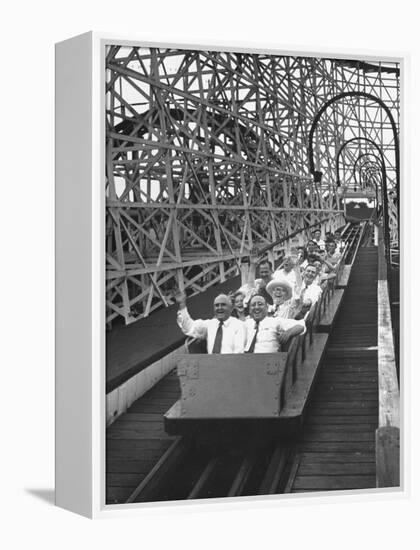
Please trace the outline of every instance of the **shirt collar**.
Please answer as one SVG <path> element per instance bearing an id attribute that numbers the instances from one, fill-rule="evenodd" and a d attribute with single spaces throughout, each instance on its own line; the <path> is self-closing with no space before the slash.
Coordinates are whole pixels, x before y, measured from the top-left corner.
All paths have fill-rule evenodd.
<path id="1" fill-rule="evenodd" d="M 229 316 L 228 319 L 223 321 L 223 326 L 227 327 L 232 322 L 230 321 L 234 318 L 231 316 Z M 218 323 L 221 322 L 216 317 L 212 318 Z"/>

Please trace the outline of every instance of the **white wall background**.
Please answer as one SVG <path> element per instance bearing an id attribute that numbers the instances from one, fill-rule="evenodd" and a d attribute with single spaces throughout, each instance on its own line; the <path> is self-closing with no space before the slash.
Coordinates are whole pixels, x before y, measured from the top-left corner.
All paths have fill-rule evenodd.
<path id="1" fill-rule="evenodd" d="M 282 48 L 286 46 L 312 50 L 325 48 L 377 50 L 394 54 L 408 52 L 412 54 L 412 100 L 408 107 L 412 133 L 408 139 L 413 157 L 411 182 L 405 177 L 402 184 L 407 191 L 405 217 L 419 200 L 417 174 L 419 109 L 418 105 L 420 62 L 418 18 L 412 2 L 368 1 L 337 2 L 328 0 L 287 2 L 265 0 L 234 2 L 215 0 L 205 2 L 184 0 L 149 2 L 134 0 L 100 0 L 23 1 L 15 0 L 3 6 L 1 18 L 1 123 L 1 253 L 2 419 L 0 436 L 2 528 L 0 534 L 3 548 L 86 548 L 123 549 L 135 546 L 145 548 L 269 548 L 274 547 L 339 549 L 390 548 L 414 548 L 418 539 L 419 470 L 418 425 L 419 407 L 414 398 L 410 406 L 412 417 L 411 428 L 412 496 L 407 499 L 377 499 L 373 502 L 359 497 L 341 498 L 331 505 L 325 499 L 315 504 L 302 500 L 286 506 L 272 503 L 261 506 L 207 507 L 189 508 L 188 513 L 177 508 L 153 510 L 134 517 L 92 522 L 51 506 L 54 472 L 53 420 L 54 416 L 54 268 L 53 259 L 54 43 L 89 30 L 105 31 L 128 38 L 187 42 L 230 41 Z M 418 366 L 414 360 L 407 382 L 417 398 L 419 385 Z M 410 326 L 406 320 L 405 339 L 409 334 Z M 418 330 L 412 325 L 413 341 Z M 406 351 L 406 369 L 410 357 Z"/>

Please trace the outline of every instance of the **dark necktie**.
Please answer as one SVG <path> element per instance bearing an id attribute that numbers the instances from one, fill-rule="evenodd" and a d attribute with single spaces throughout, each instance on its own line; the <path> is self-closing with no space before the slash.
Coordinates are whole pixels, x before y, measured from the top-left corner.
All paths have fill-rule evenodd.
<path id="1" fill-rule="evenodd" d="M 220 320 L 218 329 L 217 329 L 213 348 L 212 353 L 215 354 L 220 354 L 221 352 L 221 348 L 223 333 L 223 321 L 221 321 Z"/>
<path id="2" fill-rule="evenodd" d="M 256 321 L 255 326 L 255 333 L 251 343 L 246 353 L 253 353 L 254 351 L 255 346 L 258 332 L 259 328 L 259 321 Z"/>

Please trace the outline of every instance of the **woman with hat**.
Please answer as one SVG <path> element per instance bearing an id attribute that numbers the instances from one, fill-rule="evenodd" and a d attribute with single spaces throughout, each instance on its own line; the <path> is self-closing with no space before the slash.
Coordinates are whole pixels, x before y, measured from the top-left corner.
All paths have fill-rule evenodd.
<path id="1" fill-rule="evenodd" d="M 267 285 L 266 289 L 272 298 L 274 304 L 270 306 L 268 314 L 274 317 L 289 318 L 293 318 L 297 308 L 299 300 L 293 297 L 293 288 L 289 281 L 285 278 L 278 278 L 270 281 Z"/>

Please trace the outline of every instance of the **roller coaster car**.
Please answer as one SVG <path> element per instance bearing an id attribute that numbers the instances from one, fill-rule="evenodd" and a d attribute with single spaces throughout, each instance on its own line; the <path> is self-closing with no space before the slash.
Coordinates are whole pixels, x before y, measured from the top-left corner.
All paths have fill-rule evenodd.
<path id="1" fill-rule="evenodd" d="M 345 252 L 335 271 L 336 277 L 324 282 L 322 295 L 305 316 L 307 331 L 291 340 L 286 348 L 272 354 L 239 354 L 207 355 L 202 342 L 186 340 L 186 354 L 179 357 L 177 368 L 181 389 L 181 397 L 164 416 L 165 429 L 169 434 L 192 435 L 229 433 L 292 435 L 298 432 L 302 427 L 306 408 L 319 366 L 322 360 L 332 325 L 341 302 L 350 271 L 344 272 Z"/>
<path id="2" fill-rule="evenodd" d="M 225 433 L 233 433 L 291 435 L 299 431 L 302 425 L 304 412 L 317 369 L 327 341 L 328 334 L 312 334 L 312 321 L 317 312 L 317 308 L 313 308 L 307 317 L 307 332 L 292 339 L 286 349 L 277 353 L 251 354 L 227 354 L 217 355 L 202 353 L 196 353 L 198 342 L 188 340 L 186 346 L 188 353 L 178 356 L 177 371 L 181 389 L 181 397 L 164 416 L 165 429 L 170 434 L 195 435 Z"/>

